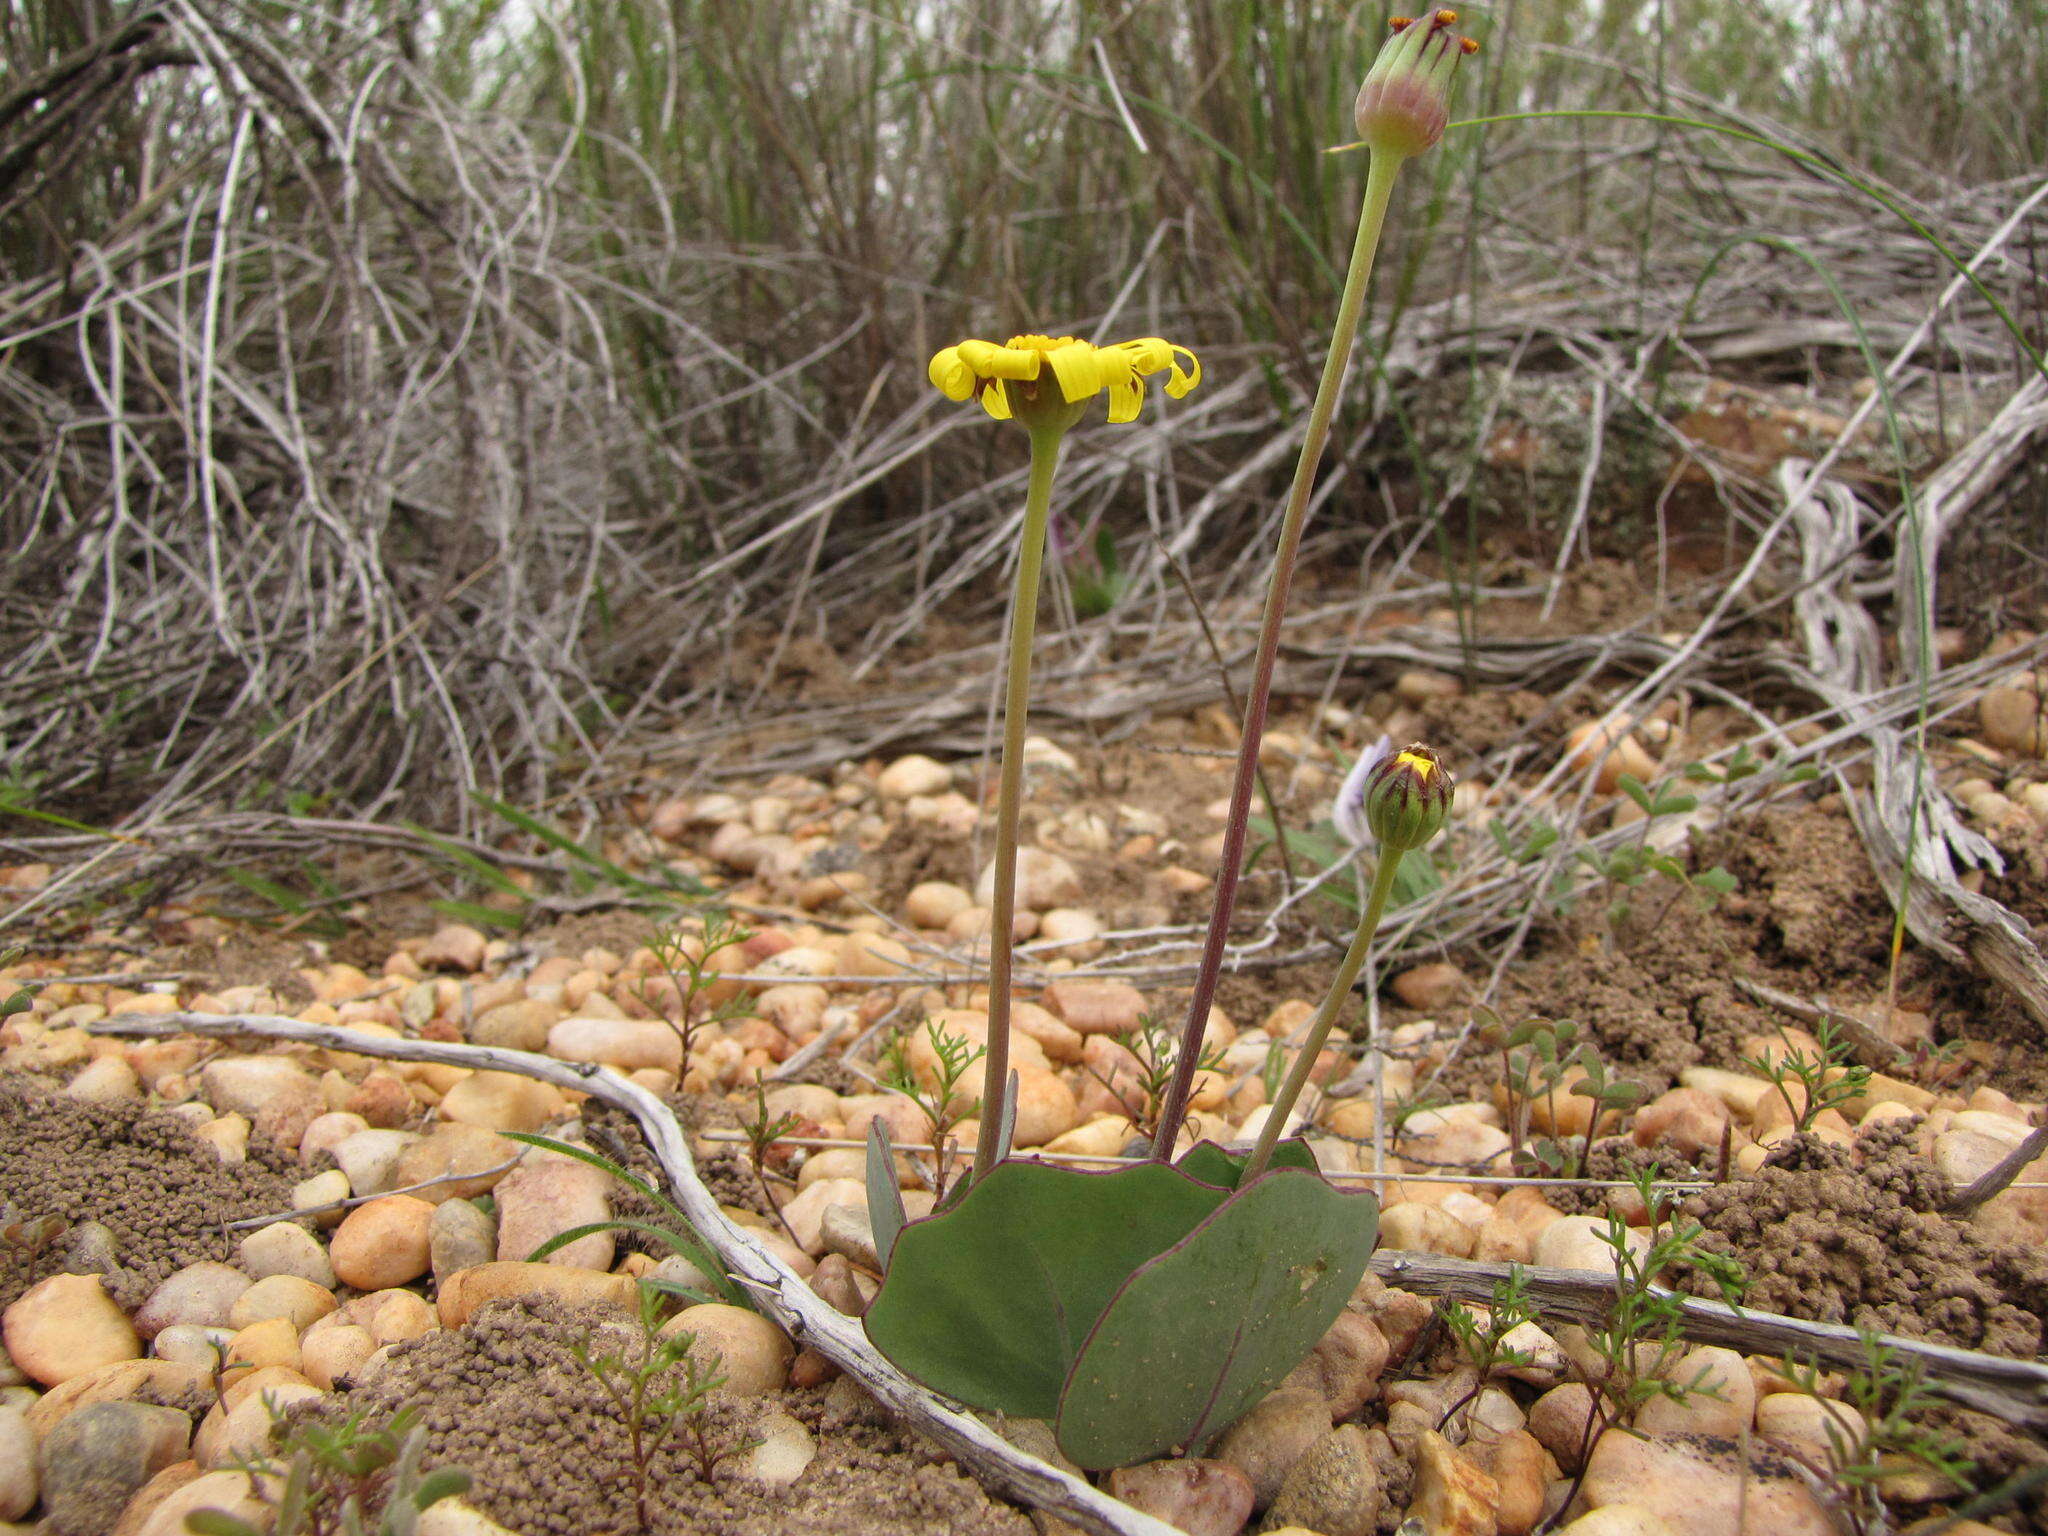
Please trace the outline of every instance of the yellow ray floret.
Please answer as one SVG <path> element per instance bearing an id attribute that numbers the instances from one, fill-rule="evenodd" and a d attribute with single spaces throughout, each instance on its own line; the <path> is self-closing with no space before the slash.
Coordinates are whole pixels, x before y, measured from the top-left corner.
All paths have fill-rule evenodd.
<path id="1" fill-rule="evenodd" d="M 1164 371 L 1169 375 L 1164 389 L 1173 398 L 1182 398 L 1201 381 L 1200 363 L 1190 351 L 1153 336 L 1102 346 L 1067 337 L 1019 335 L 1002 345 L 971 339 L 937 352 L 929 366 L 930 381 L 949 398 L 960 402 L 976 395 L 991 418 L 1008 419 L 1013 414 L 1004 382 L 1033 383 L 1049 368 L 1067 404 L 1076 404 L 1106 390 L 1109 395 L 1109 422 L 1122 423 L 1136 420 L 1145 396 L 1145 377 Z"/>

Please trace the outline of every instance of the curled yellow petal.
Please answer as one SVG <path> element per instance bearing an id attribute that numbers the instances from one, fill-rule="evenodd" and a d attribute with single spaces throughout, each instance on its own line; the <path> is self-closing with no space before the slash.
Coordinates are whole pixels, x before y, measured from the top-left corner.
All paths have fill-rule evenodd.
<path id="1" fill-rule="evenodd" d="M 961 357 L 958 347 L 947 347 L 933 356 L 928 369 L 929 381 L 948 398 L 956 402 L 963 402 L 975 392 L 975 373 Z"/>
<path id="2" fill-rule="evenodd" d="M 1042 354 L 1036 351 L 1002 346 L 979 340 L 969 340 L 958 344 L 957 352 L 976 376 L 988 379 L 1034 380 L 1039 376 Z"/>
<path id="3" fill-rule="evenodd" d="M 1063 398 L 1070 404 L 1088 399 L 1114 380 L 1105 366 L 1109 359 L 1104 351 L 1087 342 L 1071 341 L 1045 354 L 1060 386 Z"/>
<path id="4" fill-rule="evenodd" d="M 1186 348 L 1174 346 L 1169 350 L 1177 358 L 1186 358 L 1187 366 L 1184 371 L 1176 361 L 1170 362 L 1169 381 L 1165 387 L 1168 395 L 1176 399 L 1182 398 L 1201 382 L 1201 365 L 1193 353 Z"/>
<path id="5" fill-rule="evenodd" d="M 1144 398 L 1144 384 L 1134 377 L 1129 383 L 1112 384 L 1109 389 L 1110 406 L 1107 420 L 1113 424 L 1127 423 L 1138 419 Z"/>
<path id="6" fill-rule="evenodd" d="M 996 420 L 1010 420 L 1012 414 L 1006 390 L 1000 382 L 989 381 L 984 383 L 980 389 L 980 402 L 989 416 Z"/>

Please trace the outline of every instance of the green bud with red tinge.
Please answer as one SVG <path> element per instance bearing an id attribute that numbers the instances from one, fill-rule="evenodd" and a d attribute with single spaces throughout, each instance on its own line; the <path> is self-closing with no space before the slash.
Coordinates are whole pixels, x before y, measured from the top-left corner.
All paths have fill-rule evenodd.
<path id="1" fill-rule="evenodd" d="M 1360 137 L 1374 153 L 1406 158 L 1432 148 L 1440 139 L 1449 121 L 1449 93 L 1455 71 L 1462 57 L 1477 50 L 1477 42 L 1453 32 L 1458 19 L 1455 11 L 1441 10 L 1421 19 L 1392 18 L 1393 33 L 1367 75 L 1356 101 L 1355 116 Z"/>
<path id="2" fill-rule="evenodd" d="M 1446 825 L 1452 806 L 1454 782 L 1436 753 L 1425 745 L 1415 744 L 1389 753 L 1373 768 L 1365 783 L 1364 806 L 1368 824 L 1385 851 L 1404 853 L 1427 844 Z"/>

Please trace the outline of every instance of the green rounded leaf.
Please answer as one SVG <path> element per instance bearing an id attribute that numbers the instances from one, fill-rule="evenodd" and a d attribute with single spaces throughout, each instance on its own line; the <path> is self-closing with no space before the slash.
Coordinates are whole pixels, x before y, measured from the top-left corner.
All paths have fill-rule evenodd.
<path id="1" fill-rule="evenodd" d="M 1061 1397 L 1055 1427 L 1059 1448 L 1085 1469 L 1117 1468 L 1187 1447 L 1198 1452 L 1293 1369 L 1325 1333 L 1357 1286 L 1376 1240 L 1379 1206 L 1370 1192 L 1344 1193 L 1308 1171 L 1277 1168 L 1238 1191 L 1176 1244 L 1136 1269 L 1106 1308 L 1078 1354 Z"/>
<path id="2" fill-rule="evenodd" d="M 1134 1270 L 1182 1240 L 1223 1201 L 1228 1191 L 1162 1164 L 1148 1163 L 1101 1174 L 1015 1160 L 999 1164 L 948 1211 L 905 1225 L 896 1240 L 886 1279 L 864 1319 L 870 1340 L 899 1367 L 929 1387 L 981 1408 L 1028 1417 L 1053 1417 L 1069 1368 L 1098 1318 Z"/>

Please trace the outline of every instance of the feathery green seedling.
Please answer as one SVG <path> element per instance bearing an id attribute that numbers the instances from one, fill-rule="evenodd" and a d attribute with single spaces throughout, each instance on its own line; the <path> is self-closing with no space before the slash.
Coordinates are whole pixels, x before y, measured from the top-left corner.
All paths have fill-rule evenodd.
<path id="1" fill-rule="evenodd" d="M 1819 1053 L 1815 1055 L 1796 1045 L 1774 1056 L 1768 1052 L 1742 1058 L 1742 1065 L 1770 1081 L 1793 1117 L 1794 1131 L 1803 1133 L 1811 1129 L 1819 1114 L 1864 1096 L 1872 1077 L 1871 1069 L 1852 1060 L 1852 1046 L 1833 1019 L 1824 1013 L 1814 1026 L 1813 1035 Z"/>
<path id="2" fill-rule="evenodd" d="M 637 989 L 642 1003 L 676 1033 L 680 1047 L 678 1078 L 687 1074 L 698 1030 L 744 1014 L 746 1002 L 737 996 L 700 1007 L 700 1003 L 720 974 L 711 964 L 717 955 L 747 942 L 753 934 L 722 908 L 712 908 L 703 916 L 695 933 L 678 924 L 658 926 L 647 944 L 673 990 L 673 1000 L 653 992 L 643 981 Z"/>
<path id="3" fill-rule="evenodd" d="M 740 1128 L 746 1140 L 747 1160 L 753 1171 L 763 1201 L 794 1246 L 801 1248 L 770 1185 L 767 1169 L 769 1155 L 776 1142 L 795 1131 L 802 1122 L 802 1117 L 792 1113 L 771 1116 L 767 1106 L 765 1082 L 757 1069 L 753 1086 L 754 1103 L 751 1114 L 741 1120 Z"/>
<path id="4" fill-rule="evenodd" d="M 1477 1373 L 1477 1380 L 1465 1396 L 1445 1410 L 1436 1427 L 1440 1431 L 1465 1405 L 1475 1399 L 1496 1372 L 1528 1366 L 1534 1358 L 1527 1352 L 1504 1342 L 1517 1327 L 1537 1320 L 1536 1308 L 1528 1295 L 1526 1277 L 1520 1265 L 1511 1265 L 1508 1276 L 1494 1283 L 1484 1320 L 1461 1301 L 1445 1301 L 1438 1311 L 1459 1352 Z"/>
<path id="5" fill-rule="evenodd" d="M 1591 1393 L 1569 1500 L 1575 1498 L 1594 1451 L 1608 1430 L 1628 1423 L 1640 1407 L 1657 1397 L 1680 1401 L 1697 1394 L 1715 1395 L 1703 1372 L 1683 1381 L 1671 1373 L 1686 1346 L 1682 1331 L 1683 1299 L 1670 1284 L 1684 1270 L 1706 1276 L 1730 1306 L 1739 1306 L 1745 1281 L 1735 1260 L 1702 1247 L 1700 1224 L 1675 1215 L 1670 1197 L 1657 1185 L 1658 1171 L 1653 1165 L 1631 1175 L 1634 1191 L 1648 1217 L 1644 1228 L 1632 1228 L 1618 1212 L 1610 1212 L 1602 1238 L 1615 1253 L 1615 1285 L 1599 1320 L 1583 1330 L 1595 1365 L 1577 1372 Z M 1633 1244 L 1639 1237 L 1648 1239 L 1640 1253 Z"/>
<path id="6" fill-rule="evenodd" d="M 1919 1421 L 1941 1402 L 1924 1387 L 1925 1365 L 1918 1359 L 1901 1359 L 1892 1346 L 1870 1330 L 1858 1330 L 1864 1363 L 1848 1372 L 1839 1400 L 1821 1392 L 1822 1372 L 1813 1363 L 1787 1356 L 1784 1372 L 1795 1388 L 1822 1403 L 1827 1449 L 1819 1464 L 1796 1451 L 1790 1452 L 1816 1476 L 1836 1514 L 1856 1536 L 1868 1536 L 1887 1528 L 1880 1496 L 1884 1479 L 1912 1465 L 1946 1478 L 1958 1493 L 1970 1488 L 1973 1467 L 1962 1441 L 1930 1429 Z"/>
<path id="7" fill-rule="evenodd" d="M 936 1020 L 924 1023 L 926 1039 L 935 1059 L 932 1083 L 928 1088 L 910 1064 L 907 1033 L 895 1034 L 884 1048 L 880 1081 L 884 1088 L 903 1094 L 923 1113 L 929 1128 L 929 1144 L 935 1153 L 929 1166 L 920 1165 L 920 1172 L 938 1199 L 943 1199 L 951 1178 L 952 1154 L 950 1132 L 963 1119 L 981 1113 L 986 1099 L 965 1099 L 958 1089 L 973 1066 L 987 1056 L 985 1049 L 944 1030 Z"/>
<path id="8" fill-rule="evenodd" d="M 1643 1101 L 1647 1091 L 1633 1081 L 1611 1078 L 1594 1044 L 1580 1039 L 1580 1026 L 1570 1021 L 1534 1020 L 1503 1030 L 1496 1021 L 1486 1032 L 1503 1053 L 1512 1156 L 1517 1166 L 1565 1179 L 1578 1178 L 1586 1171 L 1600 1126 L 1609 1114 L 1625 1114 Z M 1542 1101 L 1551 1126 L 1559 1124 L 1557 1096 L 1563 1091 L 1592 1100 L 1587 1126 L 1577 1146 L 1555 1136 L 1528 1139 L 1532 1105 Z"/>
<path id="9" fill-rule="evenodd" d="M 726 1383 L 714 1353 L 709 1363 L 692 1354 L 696 1336 L 685 1331 L 663 1336 L 658 1330 L 663 1295 L 657 1289 L 643 1284 L 639 1289 L 636 1332 L 632 1349 L 596 1350 L 591 1332 L 569 1345 L 572 1354 L 612 1403 L 626 1428 L 639 1529 L 651 1532 L 650 1484 L 656 1456 L 671 1439 L 679 1440 L 694 1460 L 703 1482 L 713 1484 L 718 1464 L 751 1448 L 751 1441 L 717 1443 L 706 1418 L 712 1391 Z"/>
<path id="10" fill-rule="evenodd" d="M 1631 773 L 1619 775 L 1619 787 L 1642 812 L 1636 839 L 1606 852 L 1590 846 L 1579 849 L 1577 854 L 1616 894 L 1608 910 L 1610 933 L 1617 932 L 1626 921 L 1631 909 L 1628 893 L 1653 874 L 1661 875 L 1709 906 L 1737 888 L 1734 876 L 1718 865 L 1696 875 L 1689 873 L 1682 861 L 1649 845 L 1652 824 L 1660 817 L 1685 814 L 1697 808 L 1698 797 L 1663 786 L 1647 786 Z"/>
<path id="11" fill-rule="evenodd" d="M 1137 1081 L 1146 1101 L 1135 1133 L 1148 1139 L 1160 1134 L 1159 1114 L 1163 1092 L 1171 1080 L 1180 1043 L 1177 1033 L 1149 1014 L 1143 1014 L 1137 1026 L 1114 1037 L 1140 1063 Z M 1197 1065 L 1197 1070 L 1219 1070 L 1223 1062 L 1222 1048 L 1209 1048 Z M 1091 1068 L 1090 1075 L 1114 1094 L 1118 1090 L 1110 1078 Z"/>
<path id="12" fill-rule="evenodd" d="M 413 1536 L 421 1512 L 470 1488 L 470 1474 L 460 1467 L 421 1468 L 426 1436 L 417 1408 L 405 1407 L 380 1426 L 368 1423 L 368 1410 L 357 1410 L 334 1424 L 312 1419 L 291 1423 L 273 1405 L 271 1435 L 281 1457 L 241 1458 L 238 1465 L 274 1513 L 262 1527 L 219 1509 L 202 1509 L 185 1516 L 184 1527 L 195 1536 L 404 1536 Z"/>

